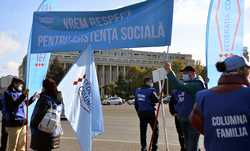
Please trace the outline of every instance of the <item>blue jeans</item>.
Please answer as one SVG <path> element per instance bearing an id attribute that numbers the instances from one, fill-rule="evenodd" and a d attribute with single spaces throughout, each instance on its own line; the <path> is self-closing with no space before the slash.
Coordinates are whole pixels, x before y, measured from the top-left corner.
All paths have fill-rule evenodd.
<path id="1" fill-rule="evenodd" d="M 199 138 L 200 134 L 199 133 L 196 129 L 191 126 L 191 124 L 188 119 L 184 118 L 182 118 L 178 117 L 180 121 L 180 126 L 183 132 L 184 138 L 184 140 L 186 151 L 198 151 Z"/>

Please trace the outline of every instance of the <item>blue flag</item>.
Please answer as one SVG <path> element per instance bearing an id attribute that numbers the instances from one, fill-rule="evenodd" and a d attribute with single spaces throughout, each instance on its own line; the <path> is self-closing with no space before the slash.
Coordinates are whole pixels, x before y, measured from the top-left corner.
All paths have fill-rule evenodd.
<path id="1" fill-rule="evenodd" d="M 71 68 L 59 85 L 58 88 L 62 93 L 64 101 L 65 113 L 66 116 L 76 134 L 82 151 L 92 151 L 92 138 L 100 133 L 104 132 L 103 120 L 103 116 L 100 97 L 95 64 L 93 60 L 93 53 L 92 49 L 88 48 L 88 49 L 83 51 L 80 56 L 75 63 Z"/>
<path id="2" fill-rule="evenodd" d="M 165 46 L 171 44 L 173 9 L 173 0 L 151 0 L 118 9 L 108 11 L 74 12 L 35 12 L 33 18 L 32 42 L 31 47 L 32 53 L 52 52 L 61 51 L 71 51 L 73 50 L 82 51 L 82 47 L 91 44 L 94 49 L 130 48 L 137 47 Z"/>
<path id="3" fill-rule="evenodd" d="M 41 90 L 42 86 L 42 82 L 45 78 L 48 69 L 50 57 L 50 53 L 45 53 L 31 54 L 30 46 L 31 42 L 31 38 L 30 36 L 29 47 L 28 45 L 27 61 L 26 72 L 25 74 L 26 86 L 29 90 L 30 97 L 32 95 L 36 92 Z M 55 4 L 54 1 L 55 0 L 43 0 L 39 6 L 37 10 L 38 11 L 49 11 L 53 9 Z M 35 104 L 33 104 L 29 106 L 28 115 L 29 122 L 35 105 Z"/>
<path id="4" fill-rule="evenodd" d="M 220 75 L 216 70 L 215 65 L 217 61 L 222 61 L 226 58 L 232 55 L 238 55 L 243 56 L 243 32 L 244 0 L 211 0 L 208 17 L 206 33 L 206 59 L 207 69 L 209 81 L 209 87 L 213 87 L 213 86 L 217 85 L 218 80 Z"/>

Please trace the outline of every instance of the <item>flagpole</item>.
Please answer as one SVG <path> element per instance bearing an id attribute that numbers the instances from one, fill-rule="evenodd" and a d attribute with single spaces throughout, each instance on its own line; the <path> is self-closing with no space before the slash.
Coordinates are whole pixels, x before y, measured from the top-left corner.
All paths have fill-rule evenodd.
<path id="1" fill-rule="evenodd" d="M 166 150 L 167 151 L 169 150 L 167 135 L 166 122 L 166 116 L 164 108 L 166 107 L 164 107 L 163 98 L 163 93 L 165 85 L 165 81 L 164 79 L 161 85 L 161 81 L 158 82 L 160 91 L 160 97 L 158 106 L 156 112 L 156 118 L 155 123 L 153 129 L 152 135 L 149 147 L 149 151 L 151 151 L 152 147 L 153 139 L 154 139 L 154 135 L 157 124 L 157 122 L 159 115 L 160 110 L 161 110 L 163 123 L 164 135 L 165 144 Z M 167 60 L 169 60 L 168 56 L 169 54 L 169 48 L 170 48 L 168 45 L 167 50 L 167 55 L 165 55 L 165 51 L 163 52 L 164 54 L 164 58 L 163 56 L 164 63 Z M 168 78 L 166 81 L 167 88 L 167 92 L 166 93 L 168 97 L 169 93 Z"/>
<path id="2" fill-rule="evenodd" d="M 158 82 L 160 91 L 160 96 L 159 103 L 157 108 L 155 117 L 156 117 L 154 125 L 152 132 L 151 141 L 150 142 L 149 149 L 147 150 L 151 151 L 152 147 L 152 145 L 154 137 L 155 131 L 157 124 L 160 111 L 160 106 L 161 108 L 163 94 L 164 84 L 165 83 L 164 80 L 162 85 L 161 86 L 161 81 Z"/>
<path id="3" fill-rule="evenodd" d="M 163 125 L 164 135 L 165 143 L 166 151 L 170 150 L 169 149 L 168 140 L 167 134 L 166 119 L 165 106 L 162 100 L 161 99 L 162 105 L 161 111 L 162 113 L 162 117 Z M 169 85 L 167 75 L 166 77 L 166 84 L 167 90 L 166 95 L 168 98 L 169 94 Z M 171 47 L 167 46 L 167 53 L 165 57 L 164 56 L 164 60 L 170 61 L 169 60 L 169 48 Z M 165 84 L 165 79 L 164 82 Z"/>
<path id="4" fill-rule="evenodd" d="M 31 42 L 31 35 L 32 35 L 30 32 L 28 47 L 27 51 L 26 66 L 26 72 L 25 77 L 26 89 L 29 88 L 29 84 L 30 78 L 29 80 L 30 74 L 30 61 L 31 55 L 30 50 L 31 46 L 30 48 Z M 25 140 L 26 138 L 26 143 L 25 148 L 26 146 L 26 151 L 28 150 L 28 135 L 29 125 L 28 114 L 29 108 L 28 110 L 28 105 L 26 102 L 26 123 L 27 121 L 26 128 L 26 135 Z M 27 99 L 29 100 L 29 95 L 28 93 Z"/>
<path id="5" fill-rule="evenodd" d="M 27 110 L 26 108 L 26 139 L 25 137 L 26 141 L 26 145 L 25 148 L 26 146 L 26 151 L 28 151 L 28 133 L 29 127 L 28 129 L 29 123 L 28 125 L 29 122 L 28 117 L 28 113 L 29 99 L 29 95 L 27 95 L 27 99 L 26 106 Z"/>

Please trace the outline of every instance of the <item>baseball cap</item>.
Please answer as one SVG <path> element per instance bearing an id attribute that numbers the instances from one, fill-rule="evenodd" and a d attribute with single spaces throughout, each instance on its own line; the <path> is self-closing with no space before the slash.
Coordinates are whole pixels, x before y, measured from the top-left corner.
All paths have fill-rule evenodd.
<path id="1" fill-rule="evenodd" d="M 226 72 L 230 72 L 238 69 L 242 67 L 249 67 L 250 69 L 250 65 L 249 63 L 244 57 L 236 55 L 229 57 L 224 60 L 225 65 L 226 69 L 225 70 Z"/>
<path id="2" fill-rule="evenodd" d="M 187 72 L 188 71 L 195 72 L 195 69 L 191 66 L 187 66 L 183 69 L 179 71 L 182 72 Z"/>

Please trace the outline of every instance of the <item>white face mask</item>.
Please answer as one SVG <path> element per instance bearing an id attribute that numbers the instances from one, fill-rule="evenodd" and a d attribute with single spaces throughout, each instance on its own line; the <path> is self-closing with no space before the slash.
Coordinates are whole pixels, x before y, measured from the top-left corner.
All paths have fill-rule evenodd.
<path id="1" fill-rule="evenodd" d="M 18 86 L 17 90 L 20 91 L 24 90 L 23 89 L 23 86 L 21 85 L 19 86 Z"/>
<path id="2" fill-rule="evenodd" d="M 189 81 L 190 79 L 189 74 L 183 74 L 183 81 Z"/>
<path id="3" fill-rule="evenodd" d="M 153 87 L 153 83 L 151 82 L 147 82 L 146 84 L 151 87 Z"/>

